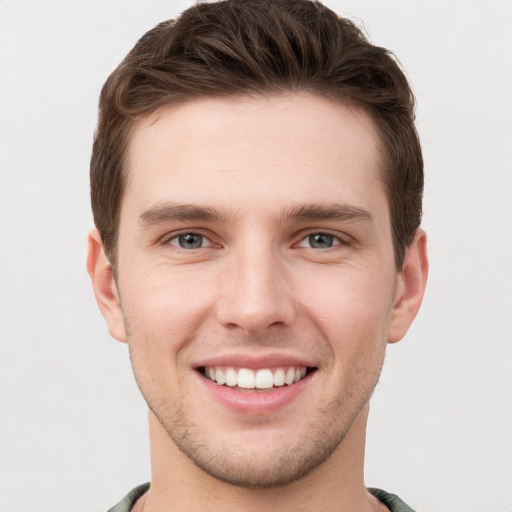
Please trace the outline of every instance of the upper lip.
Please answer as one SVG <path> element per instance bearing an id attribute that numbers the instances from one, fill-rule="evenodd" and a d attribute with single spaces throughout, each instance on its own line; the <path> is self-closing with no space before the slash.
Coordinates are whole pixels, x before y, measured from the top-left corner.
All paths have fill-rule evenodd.
<path id="1" fill-rule="evenodd" d="M 257 355 L 244 353 L 229 353 L 208 357 L 192 365 L 196 368 L 222 366 L 226 366 L 253 369 L 277 367 L 286 366 L 296 366 L 315 367 L 318 365 L 309 357 L 300 356 L 295 354 L 277 353 L 270 353 Z"/>

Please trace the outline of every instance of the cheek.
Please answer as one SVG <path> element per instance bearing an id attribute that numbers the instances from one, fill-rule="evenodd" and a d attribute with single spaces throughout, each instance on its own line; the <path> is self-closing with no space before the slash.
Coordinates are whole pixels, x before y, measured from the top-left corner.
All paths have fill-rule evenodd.
<path id="1" fill-rule="evenodd" d="M 211 299 L 207 284 L 203 278 L 200 282 L 196 275 L 174 269 L 170 271 L 164 267 L 143 273 L 137 282 L 126 282 L 126 295 L 130 300 L 126 302 L 122 301 L 123 311 L 134 332 L 153 337 L 157 337 L 168 344 L 188 336 L 194 331 L 210 309 Z"/>
<path id="2" fill-rule="evenodd" d="M 178 283 L 161 274 L 152 273 L 143 277 L 138 283 L 125 283 L 125 290 L 128 301 L 121 301 L 128 334 L 128 342 L 134 374 L 140 389 L 148 402 L 157 408 L 161 406 L 157 402 L 165 398 L 155 391 L 159 389 L 177 390 L 181 389 L 179 385 L 183 366 L 181 359 L 182 350 L 196 334 L 205 307 L 201 303 L 201 295 L 192 284 Z M 178 400 L 178 395 L 170 393 L 165 400 Z M 172 407 L 170 402 L 165 406 Z"/>
<path id="3" fill-rule="evenodd" d="M 318 308 L 319 312 L 324 311 L 329 312 L 331 317 L 348 317 L 369 318 L 382 316 L 390 307 L 393 294 L 392 282 L 382 273 L 365 271 L 365 269 L 340 268 L 337 272 L 332 272 L 320 279 L 304 281 L 305 285 L 302 295 L 307 298 L 306 302 L 310 308 Z"/>
<path id="4" fill-rule="evenodd" d="M 304 308 L 310 318 L 316 323 L 316 327 L 330 342 L 334 350 L 356 350 L 361 353 L 372 350 L 377 346 L 386 344 L 385 338 L 391 310 L 392 296 L 392 285 L 380 275 L 372 276 L 368 273 L 363 272 L 339 271 L 338 275 L 324 280 L 322 287 L 311 287 L 306 299 Z"/>

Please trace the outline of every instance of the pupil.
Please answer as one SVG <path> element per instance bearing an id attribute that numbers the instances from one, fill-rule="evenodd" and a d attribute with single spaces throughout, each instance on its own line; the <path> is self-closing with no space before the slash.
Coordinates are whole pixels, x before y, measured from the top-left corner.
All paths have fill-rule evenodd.
<path id="1" fill-rule="evenodd" d="M 328 234 L 321 233 L 317 233 L 309 236 L 309 241 L 312 248 L 329 248 L 333 246 L 333 236 Z"/>
<path id="2" fill-rule="evenodd" d="M 189 234 L 181 235 L 179 238 L 179 244 L 181 248 L 187 249 L 191 249 L 200 248 L 202 245 L 202 235 L 190 233 Z"/>

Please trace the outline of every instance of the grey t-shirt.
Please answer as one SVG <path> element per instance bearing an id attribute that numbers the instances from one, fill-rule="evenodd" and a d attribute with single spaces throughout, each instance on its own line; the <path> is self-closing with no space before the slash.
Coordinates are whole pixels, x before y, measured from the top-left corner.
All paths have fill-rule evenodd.
<path id="1" fill-rule="evenodd" d="M 386 492 L 380 489 L 372 488 L 368 488 L 369 492 L 380 500 L 383 504 L 387 506 L 391 512 L 413 512 L 415 511 L 406 504 L 397 496 Z M 115 506 L 108 510 L 108 512 L 130 512 L 136 502 L 149 488 L 150 484 L 146 483 L 137 487 L 131 491 Z"/>

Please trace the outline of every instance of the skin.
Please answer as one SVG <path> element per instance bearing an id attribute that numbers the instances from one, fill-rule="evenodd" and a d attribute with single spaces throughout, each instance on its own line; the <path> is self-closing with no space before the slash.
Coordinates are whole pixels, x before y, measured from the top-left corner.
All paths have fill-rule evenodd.
<path id="1" fill-rule="evenodd" d="M 90 234 L 88 265 L 98 303 L 113 337 L 128 343 L 135 376 L 148 405 L 152 459 L 151 491 L 136 505 L 147 512 L 167 510 L 286 510 L 385 510 L 364 488 L 363 465 L 368 402 L 379 377 L 387 343 L 402 339 L 420 307 L 427 275 L 426 236 L 419 229 L 398 273 L 395 268 L 388 205 L 382 181 L 380 143 L 372 121 L 364 112 L 304 93 L 254 98 L 203 99 L 164 108 L 137 123 L 129 149 L 129 176 L 121 207 L 116 283 L 112 276 L 97 230 Z M 197 366 L 219 357 L 263 360 L 277 355 L 281 359 L 301 360 L 314 370 L 295 397 L 269 413 L 236 412 L 217 400 L 206 387 Z M 197 248 L 181 248 L 186 233 L 196 234 Z M 323 244 L 312 246 L 313 234 L 323 234 Z"/>

